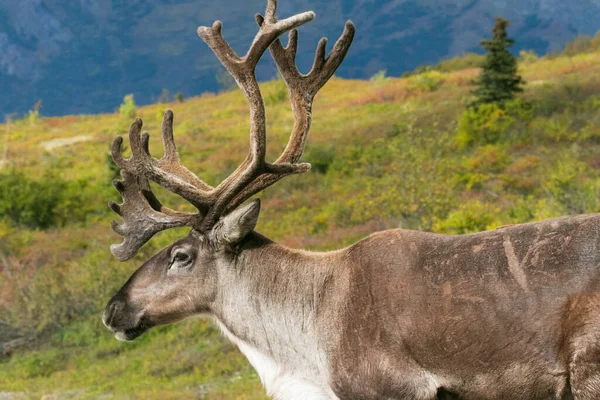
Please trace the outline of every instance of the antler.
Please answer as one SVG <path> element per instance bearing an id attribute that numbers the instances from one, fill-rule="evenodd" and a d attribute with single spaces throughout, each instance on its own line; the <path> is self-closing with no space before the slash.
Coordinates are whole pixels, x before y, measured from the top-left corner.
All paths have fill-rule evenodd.
<path id="1" fill-rule="evenodd" d="M 343 33 L 336 43 L 329 56 L 325 58 L 327 39 L 323 38 L 319 41 L 311 71 L 305 75 L 300 73 L 296 66 L 296 57 L 298 42 L 298 33 L 297 29 L 290 30 L 288 44 L 285 49 L 278 38 L 270 47 L 270 51 L 275 62 L 288 87 L 295 122 L 286 148 L 273 165 L 296 163 L 302 155 L 312 120 L 312 105 L 315 95 L 334 74 L 343 61 L 349 49 L 354 37 L 355 29 L 351 21 L 347 21 Z M 233 199 L 227 208 L 226 212 L 233 210 L 250 197 L 283 178 L 286 174 L 271 174 L 262 174 Z M 259 26 L 263 26 L 269 19 L 257 14 L 256 19 Z"/>
<path id="2" fill-rule="evenodd" d="M 109 207 L 124 219 L 124 224 L 119 224 L 115 221 L 111 221 L 112 229 L 125 238 L 124 243 L 111 245 L 111 252 L 120 261 L 128 260 L 136 254 L 140 247 L 159 231 L 177 227 L 193 225 L 201 217 L 197 214 L 181 213 L 163 206 L 153 193 L 148 182 L 145 178 L 134 175 L 122 169 L 121 173 L 123 180 L 114 180 L 113 184 L 122 196 L 125 202 L 121 205 L 109 201 Z"/>
<path id="3" fill-rule="evenodd" d="M 129 159 L 125 159 L 120 150 L 123 139 L 119 136 L 113 141 L 112 154 L 116 164 L 121 168 L 124 180 L 114 183 L 125 201 L 121 206 L 111 203 L 110 207 L 126 221 L 122 225 L 112 224 L 115 231 L 126 238 L 120 245 L 114 245 L 110 248 L 117 259 L 125 260 L 133 256 L 146 241 L 161 230 L 186 225 L 203 232 L 212 228 L 223 213 L 231 211 L 248 198 L 288 175 L 307 172 L 311 164 L 297 163 L 302 153 L 310 126 L 312 101 L 318 90 L 329 80 L 341 63 L 347 52 L 354 35 L 354 26 L 348 21 L 344 33 L 335 46 L 330 56 L 325 58 L 326 39 L 320 40 L 312 71 L 306 75 L 300 74 L 294 64 L 297 45 L 297 27 L 314 19 L 314 13 L 308 11 L 280 21 L 276 17 L 277 0 L 268 0 L 265 16 L 256 15 L 259 31 L 246 55 L 240 58 L 222 37 L 222 23 L 218 20 L 210 27 L 198 27 L 198 34 L 211 48 L 220 61 L 235 79 L 247 99 L 250 109 L 250 151 L 243 163 L 228 177 L 215 188 L 202 181 L 181 163 L 173 138 L 173 114 L 169 109 L 165 114 L 162 129 L 162 136 L 165 152 L 163 158 L 157 160 L 150 155 L 148 147 L 149 135 L 146 131 L 141 134 L 142 122 L 139 118 L 132 124 L 129 133 L 132 155 Z M 256 64 L 270 45 L 272 55 L 288 86 L 295 122 L 287 147 L 275 163 L 265 162 L 266 144 L 266 117 L 263 99 L 255 75 Z M 153 181 L 187 200 L 199 210 L 198 214 L 181 213 L 164 207 L 152 193 L 148 181 Z M 277 37 L 290 30 L 289 45 L 284 50 Z"/>
<path id="4" fill-rule="evenodd" d="M 155 160 L 149 155 L 148 146 L 149 135 L 145 132 L 141 135 L 142 122 L 139 118 L 130 126 L 129 135 L 133 155 L 128 160 L 124 158 L 121 152 L 122 137 L 118 137 L 114 139 L 111 149 L 113 160 L 121 169 L 122 181 L 114 180 L 113 184 L 124 200 L 123 204 L 119 205 L 114 202 L 109 202 L 109 207 L 124 219 L 123 225 L 111 220 L 112 229 L 126 239 L 120 244 L 111 246 L 111 251 L 117 260 L 124 261 L 134 256 L 142 245 L 148 241 L 156 232 L 176 227 L 197 225 L 202 220 L 202 214 L 181 213 L 170 209 L 161 204 L 152 191 L 148 181 L 139 171 L 149 169 L 162 180 L 166 180 L 173 175 L 181 181 L 179 185 L 188 190 L 180 191 L 180 196 L 192 198 L 196 192 L 193 188 L 202 188 L 209 187 L 200 180 L 180 163 L 172 135 L 173 112 L 167 110 L 164 117 L 162 131 L 165 148 L 165 156 L 160 160 Z"/>

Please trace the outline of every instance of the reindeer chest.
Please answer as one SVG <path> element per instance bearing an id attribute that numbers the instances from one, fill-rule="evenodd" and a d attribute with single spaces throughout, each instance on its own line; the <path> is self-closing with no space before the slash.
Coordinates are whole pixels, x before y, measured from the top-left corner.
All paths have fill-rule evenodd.
<path id="1" fill-rule="evenodd" d="M 333 393 L 326 382 L 322 382 L 322 377 L 310 371 L 315 369 L 301 362 L 287 362 L 285 363 L 277 362 L 268 354 L 259 350 L 235 336 L 224 325 L 218 323 L 226 337 L 239 347 L 239 349 L 246 357 L 258 374 L 269 396 L 278 400 L 337 400 L 338 398 Z"/>

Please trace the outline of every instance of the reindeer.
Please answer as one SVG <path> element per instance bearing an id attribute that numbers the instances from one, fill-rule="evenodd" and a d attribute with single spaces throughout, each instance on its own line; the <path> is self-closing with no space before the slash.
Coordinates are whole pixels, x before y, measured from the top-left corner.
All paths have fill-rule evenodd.
<path id="1" fill-rule="evenodd" d="M 148 153 L 148 132 L 141 133 L 142 121 L 138 119 L 130 126 L 129 137 L 132 155 L 128 160 L 121 154 L 122 137 L 115 138 L 111 153 L 124 179 L 114 183 L 125 202 L 108 204 L 125 222 L 111 226 L 125 241 L 110 248 L 117 260 L 129 260 L 156 232 L 175 227 L 192 227 L 188 235 L 158 252 L 140 267 L 109 302 L 103 314 L 103 322 L 119 340 L 133 340 L 152 327 L 176 322 L 192 315 L 210 315 L 226 335 L 245 354 L 258 373 L 269 395 L 277 399 L 403 399 L 428 400 L 452 395 L 465 399 L 561 399 L 592 400 L 600 397 L 600 215 L 573 216 L 505 227 L 481 233 L 454 236 L 399 229 L 376 233 L 342 250 L 321 253 L 285 248 L 254 231 L 260 212 L 260 200 L 244 201 L 288 175 L 307 172 L 311 166 L 299 162 L 310 129 L 312 100 L 341 64 L 356 33 L 351 21 L 327 58 L 325 38 L 319 42 L 312 71 L 303 76 L 295 66 L 298 34 L 296 28 L 315 18 L 311 11 L 278 21 L 275 0 L 269 0 L 265 16 L 256 15 L 259 31 L 245 57 L 237 56 L 221 35 L 221 21 L 197 31 L 238 83 L 250 106 L 250 152 L 241 165 L 215 188 L 208 185 L 182 165 L 173 138 L 173 112 L 166 111 L 162 127 L 164 156 L 157 160 Z M 288 88 L 295 122 L 286 148 L 274 163 L 265 162 L 266 113 L 254 70 L 259 60 L 268 47 Z M 182 197 L 197 208 L 198 213 L 183 213 L 165 207 L 153 193 L 149 180 Z M 278 38 L 289 31 L 289 44 L 284 48 Z"/>

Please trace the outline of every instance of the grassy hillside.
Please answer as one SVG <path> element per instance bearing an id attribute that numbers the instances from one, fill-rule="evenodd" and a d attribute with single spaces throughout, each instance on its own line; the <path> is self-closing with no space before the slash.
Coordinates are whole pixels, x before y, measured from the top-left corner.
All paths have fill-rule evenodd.
<path id="1" fill-rule="evenodd" d="M 314 122 L 304 159 L 314 164 L 311 173 L 287 178 L 260 196 L 264 201 L 258 231 L 289 246 L 320 250 L 345 246 L 377 230 L 398 227 L 453 233 L 469 232 L 560 215 L 598 211 L 600 188 L 600 52 L 527 61 L 520 66 L 528 83 L 522 99 L 503 110 L 493 109 L 484 114 L 464 113 L 476 68 L 449 72 L 430 71 L 400 79 L 379 77 L 370 81 L 331 80 L 315 100 Z M 131 262 L 119 263 L 112 258 L 107 246 L 121 239 L 109 229 L 110 214 L 105 202 L 118 196 L 109 183 L 113 176 L 106 157 L 112 136 L 125 133 L 131 119 L 118 114 L 39 118 L 34 114 L 7 127 L 0 125 L 0 132 L 8 135 L 8 158 L 0 174 L 0 298 L 0 342 L 20 336 L 0 354 L 0 391 L 20 393 L 32 398 L 53 394 L 57 398 L 96 398 L 109 394 L 117 398 L 155 398 L 264 399 L 258 378 L 242 356 L 206 321 L 192 320 L 151 331 L 133 343 L 118 343 L 100 322 L 100 312 L 109 298 L 146 257 L 186 231 L 165 232 L 154 239 Z M 217 95 L 206 95 L 175 104 L 157 104 L 136 110 L 152 135 L 151 151 L 160 156 L 159 131 L 163 109 L 174 108 L 176 136 L 184 163 L 213 185 L 235 168 L 247 151 L 248 109 L 239 91 Z M 268 119 L 269 159 L 275 158 L 283 148 L 293 122 L 282 81 L 264 83 Z M 187 208 L 177 197 L 158 191 L 174 207 Z"/>

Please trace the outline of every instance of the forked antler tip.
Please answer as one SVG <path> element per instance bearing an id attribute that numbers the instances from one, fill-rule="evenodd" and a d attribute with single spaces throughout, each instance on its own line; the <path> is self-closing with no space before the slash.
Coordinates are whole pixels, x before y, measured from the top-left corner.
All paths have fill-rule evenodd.
<path id="1" fill-rule="evenodd" d="M 214 34 L 220 35 L 222 30 L 222 23 L 220 20 L 216 20 L 211 27 L 203 26 L 198 27 L 197 32 L 197 33 L 202 39 L 206 41 L 208 38 Z"/>

